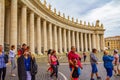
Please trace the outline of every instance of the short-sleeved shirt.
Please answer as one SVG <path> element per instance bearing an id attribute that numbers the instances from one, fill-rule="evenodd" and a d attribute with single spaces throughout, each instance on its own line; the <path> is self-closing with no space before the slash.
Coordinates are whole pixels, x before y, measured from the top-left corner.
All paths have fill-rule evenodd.
<path id="1" fill-rule="evenodd" d="M 50 56 L 51 64 L 53 65 L 57 65 L 57 57 L 53 55 Z"/>
<path id="2" fill-rule="evenodd" d="M 71 50 L 68 54 L 68 60 L 71 60 L 72 61 L 76 59 L 77 60 L 77 64 L 80 68 L 81 67 L 81 63 L 79 59 L 80 57 L 78 54 L 72 51 Z M 73 65 L 69 64 L 70 68 L 75 66 L 73 66 Z"/>
<path id="3" fill-rule="evenodd" d="M 10 50 L 9 52 L 9 56 L 10 58 L 14 58 L 15 56 L 15 51 L 14 50 Z"/>
<path id="4" fill-rule="evenodd" d="M 119 64 L 119 54 L 115 54 L 114 57 L 114 62 L 115 64 Z"/>
<path id="5" fill-rule="evenodd" d="M 24 49 L 22 48 L 18 50 L 18 56 L 22 56 L 20 55 L 24 54 Z"/>

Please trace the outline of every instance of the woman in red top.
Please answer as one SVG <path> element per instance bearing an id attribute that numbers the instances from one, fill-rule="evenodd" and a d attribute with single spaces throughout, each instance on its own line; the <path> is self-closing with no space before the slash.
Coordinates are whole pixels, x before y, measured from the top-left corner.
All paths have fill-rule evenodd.
<path id="1" fill-rule="evenodd" d="M 56 78 L 58 78 L 58 60 L 56 55 L 56 51 L 54 50 L 53 50 L 50 57 L 51 62 L 51 66 L 53 70 L 53 71 L 50 76 L 52 78 L 55 73 Z"/>

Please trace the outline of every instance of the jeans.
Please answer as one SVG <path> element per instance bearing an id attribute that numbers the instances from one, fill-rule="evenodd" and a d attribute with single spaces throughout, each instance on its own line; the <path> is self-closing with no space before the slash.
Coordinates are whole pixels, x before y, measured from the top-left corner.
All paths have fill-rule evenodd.
<path id="1" fill-rule="evenodd" d="M 50 76 L 51 78 L 55 73 L 56 78 L 58 78 L 58 66 L 56 65 L 51 65 L 51 66 L 53 70 L 53 71 Z"/>
<path id="2" fill-rule="evenodd" d="M 6 67 L 2 68 L 0 68 L 0 80 L 4 80 L 5 80 L 6 72 Z M 2 75 L 2 79 L 1 78 Z"/>

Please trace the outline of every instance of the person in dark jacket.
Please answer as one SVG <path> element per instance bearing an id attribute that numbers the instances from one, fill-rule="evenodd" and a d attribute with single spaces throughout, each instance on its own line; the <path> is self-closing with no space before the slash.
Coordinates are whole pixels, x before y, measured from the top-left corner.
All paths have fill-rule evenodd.
<path id="1" fill-rule="evenodd" d="M 37 72 L 37 65 L 35 60 L 35 56 L 34 58 L 32 54 L 30 54 L 30 53 L 27 48 L 24 52 L 24 54 L 19 57 L 18 60 L 18 67 L 19 65 L 18 70 L 18 76 L 19 80 L 35 80 L 35 76 Z"/>
<path id="2" fill-rule="evenodd" d="M 114 57 L 109 55 L 108 56 L 108 51 L 104 51 L 103 62 L 104 62 L 104 66 L 106 70 L 107 74 L 106 80 L 110 80 L 111 76 L 112 78 L 113 72 L 113 63 L 112 63 L 114 59 Z"/>

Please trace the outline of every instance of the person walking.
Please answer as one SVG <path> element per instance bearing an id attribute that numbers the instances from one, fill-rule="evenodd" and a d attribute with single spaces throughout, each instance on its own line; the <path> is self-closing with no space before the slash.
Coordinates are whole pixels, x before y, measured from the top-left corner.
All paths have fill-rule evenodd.
<path id="1" fill-rule="evenodd" d="M 87 56 L 85 52 L 83 52 L 84 63 L 86 60 Z"/>
<path id="2" fill-rule="evenodd" d="M 113 72 L 113 63 L 112 63 L 114 59 L 114 57 L 109 55 L 108 51 L 105 50 L 104 53 L 103 58 L 104 66 L 106 70 L 107 74 L 106 80 L 110 80 L 111 76 L 112 78 Z"/>
<path id="3" fill-rule="evenodd" d="M 2 45 L 0 45 L 0 80 L 5 80 L 6 72 L 6 68 L 5 57 L 5 53 L 4 53 Z"/>
<path id="4" fill-rule="evenodd" d="M 11 75 L 12 77 L 17 76 L 12 72 L 14 71 L 16 67 L 15 58 L 16 55 L 14 50 L 15 48 L 14 44 L 13 46 L 12 44 L 11 49 L 9 52 L 9 60 L 11 64 Z"/>
<path id="5" fill-rule="evenodd" d="M 118 76 L 120 75 L 119 72 L 120 72 L 119 69 L 119 64 L 120 66 L 119 61 L 119 57 L 118 50 L 116 48 L 114 51 L 114 55 L 113 53 L 114 57 L 114 63 L 113 61 L 114 65 L 114 70 L 115 74 L 113 75 Z"/>
<path id="6" fill-rule="evenodd" d="M 53 50 L 50 57 L 52 70 L 53 70 L 50 76 L 50 78 L 51 80 L 54 74 L 55 74 L 56 79 L 58 79 L 58 60 L 56 54 L 56 52 L 57 51 Z"/>
<path id="7" fill-rule="evenodd" d="M 49 49 L 47 54 L 49 67 L 48 66 L 47 72 L 51 72 L 50 73 L 52 72 L 51 62 L 50 58 L 52 50 L 50 49 Z"/>
<path id="8" fill-rule="evenodd" d="M 71 80 L 72 80 L 75 78 L 72 76 L 74 69 L 76 70 L 77 67 L 77 75 L 78 75 L 77 79 L 81 73 L 82 65 L 81 66 L 80 56 L 76 53 L 76 49 L 74 45 L 73 47 L 72 45 L 71 50 L 68 54 L 68 58 L 69 66 L 71 73 L 70 72 L 71 75 L 70 76 Z M 74 64 L 74 60 L 76 60 L 77 64 L 76 62 L 77 65 Z"/>
<path id="9" fill-rule="evenodd" d="M 98 74 L 98 70 L 97 66 L 98 62 L 98 58 L 94 55 L 97 53 L 97 49 L 92 49 L 92 51 L 90 55 L 90 61 L 92 69 L 91 75 L 91 79 L 89 80 L 96 80 L 92 77 L 94 77 L 94 74 L 96 74 L 97 79 L 101 79 L 101 78 Z"/>

